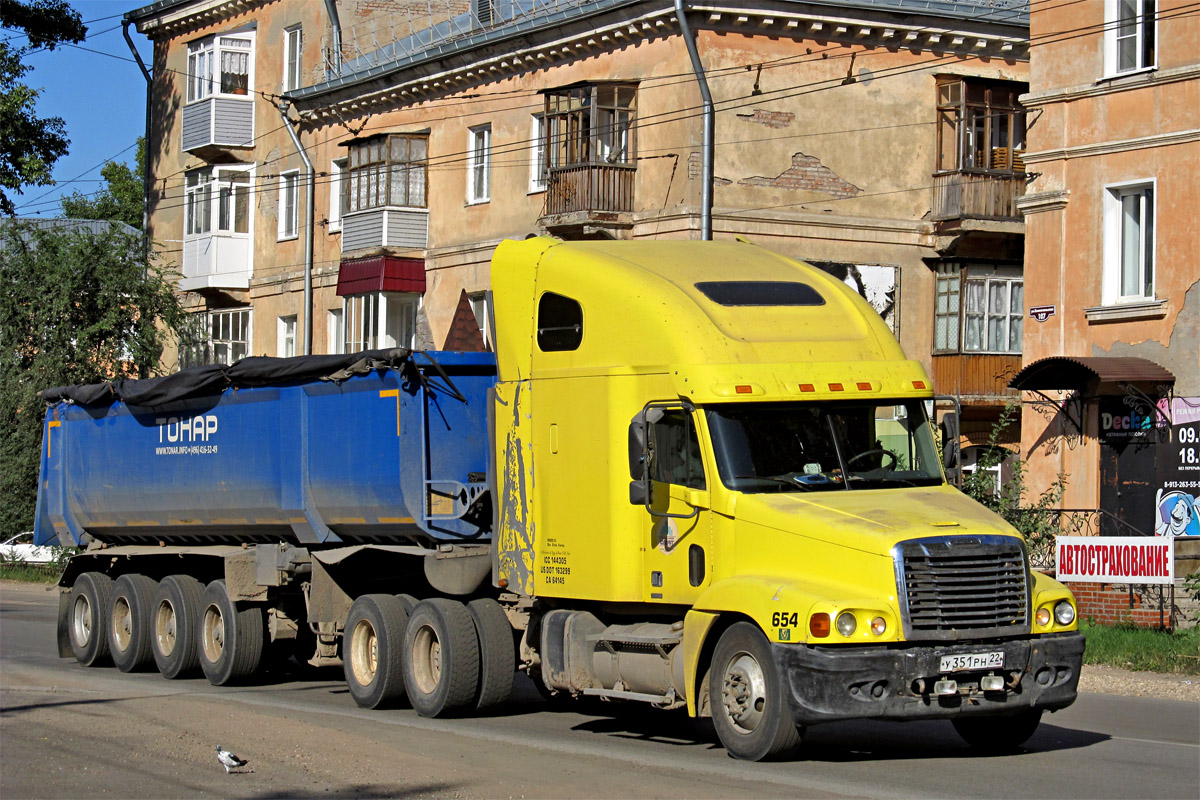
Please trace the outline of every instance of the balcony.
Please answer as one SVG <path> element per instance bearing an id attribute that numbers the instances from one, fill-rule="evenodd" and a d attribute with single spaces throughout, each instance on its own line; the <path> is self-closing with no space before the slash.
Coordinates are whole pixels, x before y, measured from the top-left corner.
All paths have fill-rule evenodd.
<path id="1" fill-rule="evenodd" d="M 1016 201 L 1025 194 L 1026 178 L 1025 173 L 1002 172 L 978 170 L 957 170 L 935 173 L 934 178 L 934 199 L 932 219 L 938 221 L 969 219 L 992 220 L 1007 222 L 1024 222 L 1016 206 Z"/>
<path id="2" fill-rule="evenodd" d="M 254 103 L 250 97 L 225 96 L 212 96 L 183 106 L 182 119 L 182 149 L 186 152 L 202 151 L 206 148 L 234 147 L 239 148 L 253 147 L 254 138 Z"/>
<path id="3" fill-rule="evenodd" d="M 547 230 L 562 235 L 589 234 L 602 230 L 611 235 L 631 228 L 636 167 L 622 164 L 583 164 L 550 169 L 545 195 L 545 214 L 540 221 Z"/>
<path id="4" fill-rule="evenodd" d="M 180 290 L 195 291 L 205 289 L 248 289 L 252 270 L 251 237 L 247 234 L 208 234 L 185 238 L 183 248 L 183 278 L 180 282 Z"/>
<path id="5" fill-rule="evenodd" d="M 379 207 L 344 214 L 342 222 L 342 254 L 354 251 L 378 250 L 383 248 L 401 251 L 426 249 L 428 240 L 429 212 L 426 208 Z"/>
<path id="6" fill-rule="evenodd" d="M 1019 391 L 1007 389 L 1008 382 L 1021 368 L 1023 357 L 1019 354 L 956 354 L 938 355 L 932 356 L 932 376 L 934 391 L 942 395 L 958 395 L 962 402 L 989 405 L 1003 404 L 1006 400 L 1019 398 Z"/>

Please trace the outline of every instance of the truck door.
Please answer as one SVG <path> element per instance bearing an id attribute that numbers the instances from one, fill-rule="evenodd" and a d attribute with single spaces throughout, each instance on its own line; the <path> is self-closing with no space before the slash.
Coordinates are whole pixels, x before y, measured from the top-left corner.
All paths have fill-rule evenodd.
<path id="1" fill-rule="evenodd" d="M 708 583 L 711 546 L 711 516 L 705 462 L 694 409 L 678 404 L 650 404 L 643 413 L 645 437 L 641 466 L 645 471 L 641 485 L 649 488 L 649 496 L 641 498 L 646 511 L 642 526 L 643 590 L 646 601 L 670 603 L 692 603 Z"/>

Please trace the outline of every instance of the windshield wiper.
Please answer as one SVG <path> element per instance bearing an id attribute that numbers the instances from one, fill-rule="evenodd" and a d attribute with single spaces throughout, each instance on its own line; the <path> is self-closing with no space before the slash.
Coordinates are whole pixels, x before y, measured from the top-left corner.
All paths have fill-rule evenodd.
<path id="1" fill-rule="evenodd" d="M 769 476 L 752 476 L 744 475 L 742 476 L 734 476 L 734 480 L 746 480 L 769 481 L 778 483 L 790 487 L 803 489 L 810 492 L 813 486 L 798 481 L 793 477 Z"/>

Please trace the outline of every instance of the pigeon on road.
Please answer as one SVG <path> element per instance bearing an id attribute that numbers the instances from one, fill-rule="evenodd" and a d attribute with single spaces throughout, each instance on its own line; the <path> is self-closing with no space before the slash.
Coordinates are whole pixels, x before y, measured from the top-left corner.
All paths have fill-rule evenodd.
<path id="1" fill-rule="evenodd" d="M 216 749 L 218 760 L 224 767 L 228 774 L 234 769 L 240 768 L 246 765 L 247 761 L 224 749 L 218 745 Z"/>

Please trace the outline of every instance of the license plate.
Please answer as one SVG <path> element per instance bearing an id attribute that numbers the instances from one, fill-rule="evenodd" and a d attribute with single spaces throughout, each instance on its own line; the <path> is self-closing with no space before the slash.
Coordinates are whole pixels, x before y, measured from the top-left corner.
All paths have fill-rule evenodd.
<path id="1" fill-rule="evenodd" d="M 973 653 L 941 656 L 940 660 L 939 673 L 973 670 L 1004 667 L 1004 652 L 991 652 L 989 653 Z"/>

